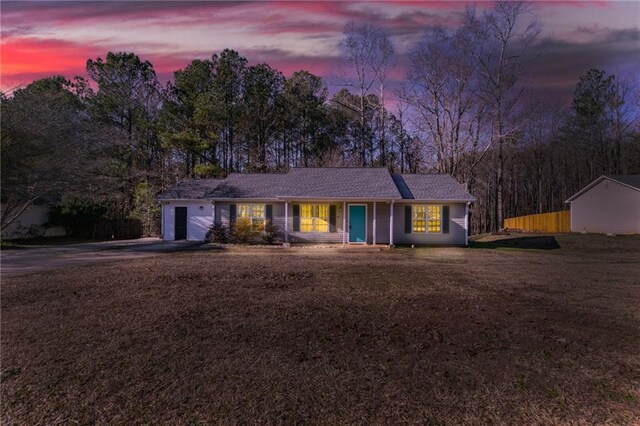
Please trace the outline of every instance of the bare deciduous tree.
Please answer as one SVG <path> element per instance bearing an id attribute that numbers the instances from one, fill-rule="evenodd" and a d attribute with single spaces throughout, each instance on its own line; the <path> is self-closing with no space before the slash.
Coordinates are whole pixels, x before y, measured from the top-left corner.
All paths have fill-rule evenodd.
<path id="1" fill-rule="evenodd" d="M 344 30 L 345 37 L 339 45 L 354 75 L 344 79 L 343 85 L 356 88 L 359 104 L 343 105 L 358 113 L 359 119 L 359 143 L 360 165 L 367 165 L 366 155 L 370 137 L 367 133 L 366 107 L 367 97 L 375 83 L 379 84 L 380 102 L 380 113 L 383 118 L 381 128 L 384 129 L 384 117 L 385 112 L 384 99 L 384 89 L 390 60 L 394 52 L 393 46 L 386 30 L 371 23 L 356 24 L 351 21 Z M 381 139 L 381 151 L 382 161 L 384 164 L 385 140 L 384 130 L 382 130 Z M 369 163 L 374 162 L 371 158 Z"/>
<path id="2" fill-rule="evenodd" d="M 467 9 L 465 24 L 465 28 L 480 45 L 474 54 L 481 78 L 478 95 L 486 105 L 491 118 L 491 130 L 490 145 L 497 145 L 497 155 L 495 199 L 496 197 L 493 229 L 496 230 L 501 227 L 504 215 L 504 171 L 505 165 L 504 144 L 514 139 L 520 129 L 512 119 L 522 91 L 518 84 L 525 72 L 527 63 L 523 55 L 532 45 L 540 33 L 540 27 L 536 20 L 532 19 L 527 23 L 522 23 L 532 11 L 532 4 L 525 2 L 498 1 L 493 10 L 485 13 L 482 17 L 477 16 L 475 9 Z"/>

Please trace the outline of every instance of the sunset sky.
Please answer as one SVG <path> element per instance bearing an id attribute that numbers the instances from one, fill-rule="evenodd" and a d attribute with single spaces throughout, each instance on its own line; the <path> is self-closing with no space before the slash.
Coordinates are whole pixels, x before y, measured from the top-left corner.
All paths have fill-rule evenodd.
<path id="1" fill-rule="evenodd" d="M 439 1 L 329 2 L 87 2 L 20 2 L 2 1 L 1 88 L 5 90 L 29 83 L 35 79 L 57 74 L 70 77 L 83 74 L 87 58 L 104 57 L 108 51 L 132 51 L 153 64 L 160 78 L 165 82 L 171 78 L 173 71 L 184 67 L 193 59 L 210 57 L 212 53 L 228 47 L 237 50 L 252 63 L 265 62 L 289 75 L 296 70 L 305 69 L 324 77 L 330 76 L 338 63 L 339 51 L 337 46 L 346 22 L 369 20 L 390 30 L 398 55 L 398 64 L 390 78 L 398 80 L 404 76 L 403 61 L 410 46 L 430 26 L 456 27 L 467 3 Z M 563 1 L 559 2 L 536 2 L 535 13 L 543 27 L 544 48 L 535 73 L 536 85 L 564 97 L 571 93 L 578 77 L 592 66 L 629 77 L 640 68 L 640 1 Z M 491 7 L 491 3 L 475 3 L 479 10 Z"/>

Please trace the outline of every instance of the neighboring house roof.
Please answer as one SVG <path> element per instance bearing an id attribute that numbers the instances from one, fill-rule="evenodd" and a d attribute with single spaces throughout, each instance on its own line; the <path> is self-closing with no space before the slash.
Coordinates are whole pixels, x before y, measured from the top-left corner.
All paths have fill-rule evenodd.
<path id="1" fill-rule="evenodd" d="M 442 174 L 392 174 L 393 178 L 401 194 L 403 199 L 429 200 L 438 201 L 464 201 L 471 202 L 476 201 L 474 197 L 466 191 L 466 189 L 451 176 Z"/>
<path id="2" fill-rule="evenodd" d="M 223 179 L 190 179 L 182 181 L 176 185 L 167 189 L 158 195 L 157 199 L 162 200 L 193 199 L 200 199 L 205 198 L 206 192 L 211 190 L 224 181 Z"/>
<path id="3" fill-rule="evenodd" d="M 383 199 L 392 200 L 411 199 L 427 201 L 451 201 L 470 202 L 476 200 L 450 175 L 426 174 L 391 174 L 384 168 L 357 168 L 337 167 L 335 168 L 293 168 L 287 173 L 232 173 L 225 179 L 185 180 L 178 185 L 167 190 L 158 197 L 159 200 L 180 199 L 281 199 L 293 198 L 344 199 Z"/>
<path id="4" fill-rule="evenodd" d="M 634 189 L 640 191 L 640 175 L 603 175 L 598 178 L 589 184 L 565 201 L 565 203 L 570 203 L 601 182 L 606 179 L 613 181 Z"/>
<path id="5" fill-rule="evenodd" d="M 634 188 L 640 190 L 640 175 L 607 175 L 606 177 L 610 179 Z"/>

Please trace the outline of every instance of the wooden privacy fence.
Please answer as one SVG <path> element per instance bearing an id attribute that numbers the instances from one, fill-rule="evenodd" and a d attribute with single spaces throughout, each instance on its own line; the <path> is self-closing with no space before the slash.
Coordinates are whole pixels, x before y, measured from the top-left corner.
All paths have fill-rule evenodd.
<path id="1" fill-rule="evenodd" d="M 511 218 L 504 219 L 503 229 L 532 232 L 564 233 L 571 231 L 570 222 L 570 211 L 562 211 L 530 215 Z"/>

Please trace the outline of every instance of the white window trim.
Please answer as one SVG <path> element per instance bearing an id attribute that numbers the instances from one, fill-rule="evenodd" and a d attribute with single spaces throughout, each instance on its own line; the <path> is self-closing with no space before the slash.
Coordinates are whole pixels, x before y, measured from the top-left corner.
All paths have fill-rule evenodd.
<path id="1" fill-rule="evenodd" d="M 253 218 L 254 220 L 253 210 L 254 206 L 261 206 L 263 209 L 264 215 L 254 217 L 257 219 L 262 219 L 266 228 L 266 204 L 256 203 L 241 203 L 236 205 L 236 220 L 241 219 L 248 219 L 253 227 Z M 249 217 L 244 217 L 239 215 L 239 206 L 242 205 L 249 206 Z"/>
<path id="2" fill-rule="evenodd" d="M 443 234 L 443 205 L 439 204 L 415 204 L 411 206 L 411 233 L 419 234 L 438 235 Z M 426 215 L 426 226 L 424 232 L 418 232 L 414 231 L 414 207 L 423 205 L 426 209 L 425 213 Z M 440 232 L 429 232 L 429 207 L 438 207 L 440 210 Z"/>
<path id="3" fill-rule="evenodd" d="M 300 203 L 300 233 L 309 234 L 314 233 L 325 234 L 331 232 L 331 214 L 330 210 L 331 208 L 331 204 L 319 203 Z M 328 212 L 327 220 L 327 231 L 318 231 L 316 227 L 316 221 L 319 217 L 315 215 L 315 208 L 319 206 L 327 206 L 327 214 Z M 312 206 L 312 231 L 303 231 L 302 228 L 302 218 L 303 220 L 302 211 L 302 206 Z"/>

